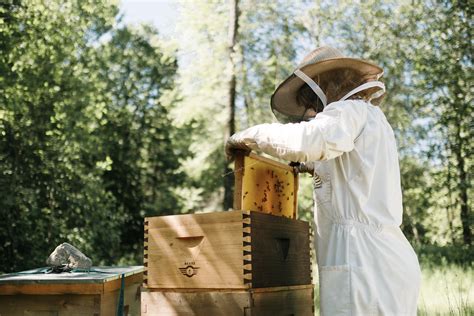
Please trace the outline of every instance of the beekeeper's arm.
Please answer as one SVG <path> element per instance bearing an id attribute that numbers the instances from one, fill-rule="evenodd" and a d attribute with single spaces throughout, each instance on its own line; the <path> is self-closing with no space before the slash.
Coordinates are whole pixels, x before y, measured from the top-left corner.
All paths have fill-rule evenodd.
<path id="1" fill-rule="evenodd" d="M 367 119 L 367 106 L 360 101 L 349 100 L 332 103 L 329 105 L 311 121 L 307 122 L 285 124 L 275 123 L 258 125 L 232 135 L 228 140 L 226 146 L 226 154 L 231 157 L 234 149 L 244 149 L 258 150 L 270 155 L 290 161 L 303 162 L 332 159 L 352 150 L 354 146 L 355 139 L 360 135 Z"/>

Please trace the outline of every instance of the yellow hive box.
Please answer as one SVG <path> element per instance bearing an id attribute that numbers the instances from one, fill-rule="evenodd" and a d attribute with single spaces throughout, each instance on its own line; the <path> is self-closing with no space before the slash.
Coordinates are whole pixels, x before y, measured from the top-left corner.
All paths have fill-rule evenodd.
<path id="1" fill-rule="evenodd" d="M 234 210 L 248 210 L 261 212 L 296 219 L 297 211 L 298 175 L 294 172 L 292 167 L 274 160 L 251 153 L 248 155 L 237 155 L 235 163 Z"/>

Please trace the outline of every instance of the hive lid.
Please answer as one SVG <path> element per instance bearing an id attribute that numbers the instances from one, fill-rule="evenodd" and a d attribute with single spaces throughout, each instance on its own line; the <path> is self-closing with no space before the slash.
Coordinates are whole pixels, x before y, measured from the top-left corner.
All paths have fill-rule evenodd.
<path id="1" fill-rule="evenodd" d="M 0 285 L 25 284 L 54 284 L 99 283 L 106 283 L 120 278 L 122 274 L 126 277 L 134 275 L 143 272 L 143 266 L 108 267 L 95 267 L 93 266 L 89 272 L 76 272 L 54 273 L 44 273 L 49 268 L 39 268 L 15 273 L 5 274 L 0 276 Z"/>

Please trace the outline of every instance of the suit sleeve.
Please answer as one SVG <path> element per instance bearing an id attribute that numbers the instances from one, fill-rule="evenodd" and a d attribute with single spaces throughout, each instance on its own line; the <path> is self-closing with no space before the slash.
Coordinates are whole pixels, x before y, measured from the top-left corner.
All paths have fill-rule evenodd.
<path id="1" fill-rule="evenodd" d="M 363 101 L 348 100 L 332 103 L 328 106 L 312 120 L 307 122 L 284 124 L 275 123 L 257 125 L 235 134 L 228 140 L 228 144 L 243 144 L 254 150 L 258 150 L 270 155 L 291 161 L 305 162 L 310 161 L 333 159 L 354 149 L 354 141 L 362 131 L 367 119 L 367 104 Z"/>

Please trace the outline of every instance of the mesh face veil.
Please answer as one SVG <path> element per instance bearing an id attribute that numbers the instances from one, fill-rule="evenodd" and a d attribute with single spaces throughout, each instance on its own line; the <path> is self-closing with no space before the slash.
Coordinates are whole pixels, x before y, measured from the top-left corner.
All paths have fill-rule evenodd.
<path id="1" fill-rule="evenodd" d="M 347 99 L 353 95 L 364 90 L 377 87 L 379 90 L 373 93 L 369 99 L 369 101 L 380 97 L 385 93 L 385 86 L 382 82 L 377 80 L 378 81 L 373 81 L 365 83 L 355 88 L 349 92 L 338 101 L 343 101 Z M 327 105 L 327 97 L 323 91 L 316 82 L 299 69 L 297 69 L 294 73 L 297 77 L 304 81 L 313 91 L 318 97 L 322 103 L 325 108 Z M 300 119 L 300 121 L 309 119 L 306 117 L 307 109 L 303 114 L 303 115 Z"/>
<path id="2" fill-rule="evenodd" d="M 328 97 L 321 88 L 312 78 L 315 78 L 321 74 L 338 69 L 351 69 L 361 73 L 368 78 L 373 78 L 378 81 L 383 74 L 383 69 L 379 66 L 368 61 L 360 59 L 345 56 L 342 52 L 335 48 L 328 46 L 321 46 L 308 53 L 297 66 L 295 71 L 277 86 L 270 99 L 270 104 L 272 112 L 279 121 L 284 123 L 291 122 L 297 122 L 310 119 L 315 115 L 314 111 L 305 105 L 312 105 L 312 102 L 301 104 L 298 99 L 300 98 L 299 93 L 301 86 L 308 85 L 315 94 L 314 97 L 321 103 L 316 106 L 319 112 L 323 106 L 327 106 L 328 102 Z M 370 99 L 377 99 L 384 93 L 385 88 L 382 82 L 376 81 L 372 81 L 355 89 L 342 98 L 342 100 L 349 98 L 355 93 L 372 88 L 369 94 L 371 94 Z M 305 94 L 304 99 L 308 97 L 312 100 L 313 96 Z M 372 91 L 378 92 L 373 94 Z"/>

